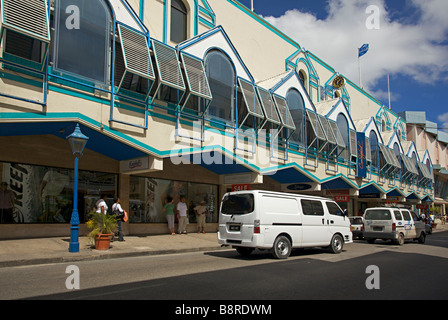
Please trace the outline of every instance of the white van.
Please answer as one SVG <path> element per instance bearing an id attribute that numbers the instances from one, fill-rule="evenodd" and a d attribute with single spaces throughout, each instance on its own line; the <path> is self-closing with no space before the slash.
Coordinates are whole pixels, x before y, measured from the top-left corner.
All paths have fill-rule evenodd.
<path id="1" fill-rule="evenodd" d="M 377 207 L 366 209 L 364 216 L 364 238 L 370 243 L 374 243 L 375 239 L 391 240 L 400 245 L 403 245 L 405 240 L 408 239 L 418 240 L 420 243 L 424 243 L 426 238 L 425 225 L 415 213 L 406 209 L 396 208 Z"/>
<path id="2" fill-rule="evenodd" d="M 320 197 L 264 191 L 239 191 L 225 194 L 222 201 L 219 218 L 218 240 L 220 244 L 234 246 L 241 255 L 249 255 L 255 248 L 262 249 L 272 249 L 273 254 L 276 258 L 285 259 L 290 255 L 292 248 L 317 247 L 329 247 L 332 252 L 338 253 L 342 251 L 344 243 L 353 243 L 349 219 L 334 201 Z"/>

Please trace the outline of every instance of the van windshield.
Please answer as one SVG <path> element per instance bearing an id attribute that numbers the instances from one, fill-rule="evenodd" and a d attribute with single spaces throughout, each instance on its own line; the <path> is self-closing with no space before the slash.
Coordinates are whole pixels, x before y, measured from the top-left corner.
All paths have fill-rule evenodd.
<path id="1" fill-rule="evenodd" d="M 234 194 L 230 195 L 226 195 L 223 200 L 221 210 L 223 214 L 235 215 L 236 214 L 245 214 L 253 212 L 254 208 L 254 198 L 253 194 Z"/>
<path id="2" fill-rule="evenodd" d="M 383 210 L 380 209 L 376 210 L 370 210 L 366 211 L 365 215 L 365 219 L 368 220 L 391 220 L 391 214 L 389 210 Z"/>

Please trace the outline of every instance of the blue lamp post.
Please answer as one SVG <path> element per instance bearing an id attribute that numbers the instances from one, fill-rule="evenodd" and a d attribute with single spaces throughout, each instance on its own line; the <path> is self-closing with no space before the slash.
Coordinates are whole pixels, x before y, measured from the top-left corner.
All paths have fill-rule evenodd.
<path id="1" fill-rule="evenodd" d="M 69 143 L 72 152 L 75 157 L 74 174 L 74 186 L 73 209 L 70 222 L 71 226 L 71 238 L 69 246 L 69 251 L 74 253 L 79 252 L 79 217 L 77 205 L 78 201 L 78 161 L 81 156 L 89 138 L 82 133 L 80 129 L 78 124 L 77 124 L 73 133 L 66 137 Z"/>

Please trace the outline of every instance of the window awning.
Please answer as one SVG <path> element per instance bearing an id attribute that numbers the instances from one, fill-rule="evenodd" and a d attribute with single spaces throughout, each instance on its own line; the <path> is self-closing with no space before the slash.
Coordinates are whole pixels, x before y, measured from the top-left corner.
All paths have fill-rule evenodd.
<path id="1" fill-rule="evenodd" d="M 418 172 L 416 167 L 415 162 L 408 157 L 402 154 L 400 155 L 401 159 L 404 165 L 404 169 L 405 169 L 402 173 L 402 178 L 405 179 L 414 179 L 418 176 Z"/>
<path id="2" fill-rule="evenodd" d="M 245 124 L 249 116 L 253 116 L 259 119 L 261 119 L 260 123 L 262 123 L 265 119 L 262 106 L 259 100 L 257 95 L 256 90 L 253 84 L 241 78 L 238 78 L 238 82 L 243 98 L 245 106 L 245 115 L 244 120 L 240 123 L 240 127 Z M 258 128 L 253 128 L 256 129 Z"/>
<path id="3" fill-rule="evenodd" d="M 146 96 L 147 98 L 155 81 L 155 75 L 151 59 L 148 41 L 146 36 L 120 24 L 118 25 L 118 29 L 123 57 L 125 68 L 124 72 L 119 84 L 118 89 L 119 93 L 126 78 L 130 73 L 149 80 L 150 82 Z"/>
<path id="4" fill-rule="evenodd" d="M 2 13 L 1 20 L 3 28 L 9 29 L 23 34 L 35 39 L 48 43 L 50 43 L 50 34 L 47 1 L 45 0 L 1 0 Z"/>
<path id="5" fill-rule="evenodd" d="M 289 109 L 287 105 L 286 99 L 278 95 L 274 94 L 273 99 L 275 103 L 283 128 L 286 128 L 295 131 L 296 129 L 292 116 Z"/>
<path id="6" fill-rule="evenodd" d="M 401 169 L 401 166 L 393 150 L 381 144 L 379 144 L 380 150 L 383 155 L 385 162 L 384 166 L 380 169 L 386 174 L 392 174 L 397 171 Z"/>
<path id="7" fill-rule="evenodd" d="M 339 128 L 336 123 L 330 120 L 328 120 L 328 122 L 333 131 L 333 132 L 335 135 L 338 147 L 345 149 L 348 146 L 346 146 L 342 135 Z"/>
<path id="8" fill-rule="evenodd" d="M 309 144 L 309 146 L 313 145 L 316 140 L 318 140 L 322 143 L 319 144 L 320 148 L 319 147 L 320 151 L 327 143 L 327 138 L 326 134 L 318 117 L 315 113 L 309 110 L 306 111 L 307 118 L 309 121 L 312 130 L 313 136 L 310 136 L 312 140 Z"/>
<path id="9" fill-rule="evenodd" d="M 433 177 L 431 176 L 430 172 L 427 167 L 423 163 L 419 162 L 417 162 L 417 165 L 421 172 L 423 176 L 420 180 L 419 182 L 424 183 L 428 183 L 432 181 L 433 181 Z"/>
<path id="10" fill-rule="evenodd" d="M 10 40 L 8 31 L 15 32 L 40 42 L 43 48 L 42 53 L 39 58 L 39 64 L 36 68 L 42 71 L 48 54 L 48 49 L 50 45 L 50 27 L 47 2 L 46 0 L 1 0 L 0 31 L 0 39 L 4 39 L 5 39 L 2 47 L 4 52 L 7 47 Z M 7 53 L 21 58 L 20 56 L 13 53 Z M 19 46 L 15 43 L 12 43 L 13 46 Z M 2 37 L 6 32 L 6 38 Z M 5 58 L 5 53 L 2 57 Z M 22 47 L 20 50 L 24 50 Z"/>
<path id="11" fill-rule="evenodd" d="M 205 69 L 203 61 L 191 55 L 184 52 L 181 52 L 180 56 L 183 64 L 186 78 L 188 86 L 188 95 L 182 107 L 181 108 L 181 112 L 186 108 L 193 110 L 199 114 L 197 115 L 201 115 L 205 114 L 212 99 L 212 95 Z M 202 103 L 198 100 L 194 101 L 190 100 L 191 96 L 199 98 L 205 99 L 206 103 Z"/>
<path id="12" fill-rule="evenodd" d="M 176 49 L 153 39 L 151 42 L 155 57 L 158 73 L 158 86 L 154 96 L 155 99 L 163 100 L 169 102 L 176 103 L 179 105 L 186 90 L 186 87 L 180 66 Z M 173 89 L 183 92 L 181 96 L 177 95 L 174 99 L 170 94 L 171 100 L 170 102 L 168 98 L 158 96 L 164 86 Z"/>
<path id="13" fill-rule="evenodd" d="M 322 126 L 322 128 L 327 138 L 328 146 L 329 144 L 330 148 L 329 152 L 332 153 L 338 148 L 337 139 L 333 130 L 329 123 L 328 119 L 321 115 L 318 115 L 319 120 Z"/>

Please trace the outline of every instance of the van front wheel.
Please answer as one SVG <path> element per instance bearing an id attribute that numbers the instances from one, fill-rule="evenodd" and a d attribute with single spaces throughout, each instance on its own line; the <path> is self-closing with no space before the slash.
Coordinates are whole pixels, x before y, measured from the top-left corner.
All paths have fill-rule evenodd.
<path id="1" fill-rule="evenodd" d="M 338 234 L 335 234 L 332 239 L 330 245 L 330 251 L 333 253 L 338 254 L 342 252 L 344 243 L 342 236 Z"/>
<path id="2" fill-rule="evenodd" d="M 284 236 L 280 236 L 278 237 L 277 237 L 274 243 L 273 252 L 273 256 L 278 259 L 286 259 L 290 256 L 291 250 L 291 244 L 290 240 L 286 237 Z"/>

